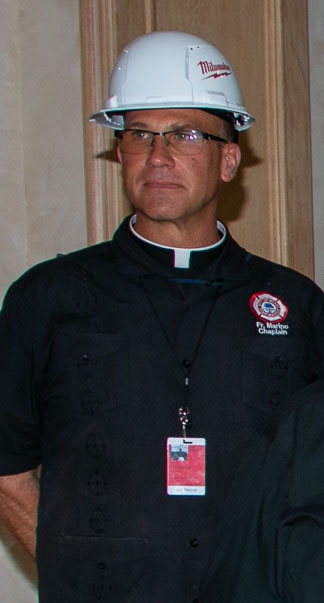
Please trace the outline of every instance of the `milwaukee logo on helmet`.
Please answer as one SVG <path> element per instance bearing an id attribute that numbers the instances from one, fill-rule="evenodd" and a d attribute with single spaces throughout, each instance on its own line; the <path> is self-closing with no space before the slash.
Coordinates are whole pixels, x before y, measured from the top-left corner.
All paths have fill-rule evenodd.
<path id="1" fill-rule="evenodd" d="M 201 67 L 202 75 L 211 74 L 202 79 L 216 78 L 226 76 L 230 76 L 232 73 L 230 66 L 224 63 L 220 64 L 215 64 L 211 61 L 201 61 L 196 65 Z"/>

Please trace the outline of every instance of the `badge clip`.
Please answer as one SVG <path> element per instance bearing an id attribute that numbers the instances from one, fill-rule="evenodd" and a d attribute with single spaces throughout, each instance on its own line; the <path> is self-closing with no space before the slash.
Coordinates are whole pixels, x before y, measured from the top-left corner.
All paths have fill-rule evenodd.
<path id="1" fill-rule="evenodd" d="M 182 434 L 182 436 L 185 440 L 186 436 L 186 429 L 190 428 L 192 424 L 190 418 L 189 420 L 190 410 L 189 408 L 184 406 L 185 407 L 180 407 L 178 410 L 178 414 L 181 426 Z"/>

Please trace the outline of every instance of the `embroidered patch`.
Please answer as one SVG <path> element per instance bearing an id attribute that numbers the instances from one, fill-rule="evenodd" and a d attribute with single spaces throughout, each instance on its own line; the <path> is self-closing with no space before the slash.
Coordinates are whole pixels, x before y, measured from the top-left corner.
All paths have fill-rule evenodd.
<path id="1" fill-rule="evenodd" d="M 273 295 L 266 292 L 260 292 L 253 294 L 250 300 L 250 307 L 255 316 L 265 322 L 274 323 L 282 322 L 287 316 L 288 312 L 288 308 L 281 299 Z"/>

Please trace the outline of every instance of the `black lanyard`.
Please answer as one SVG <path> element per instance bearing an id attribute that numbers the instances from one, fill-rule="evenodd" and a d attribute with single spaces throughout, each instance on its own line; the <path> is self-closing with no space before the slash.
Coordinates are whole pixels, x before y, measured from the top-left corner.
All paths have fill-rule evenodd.
<path id="1" fill-rule="evenodd" d="M 204 280 L 204 284 L 214 286 L 214 292 L 196 343 L 191 361 L 182 362 L 177 353 L 174 345 L 161 319 L 158 311 L 154 303 L 147 286 L 144 282 L 144 278 L 140 278 L 140 283 L 149 303 L 156 321 L 160 327 L 164 335 L 168 345 L 178 364 L 184 376 L 184 391 L 183 404 L 178 410 L 178 414 L 181 424 L 184 437 L 185 437 L 185 429 L 191 427 L 191 420 L 189 419 L 190 411 L 188 407 L 190 380 L 191 372 L 196 361 L 200 350 L 203 338 L 205 334 L 218 296 L 223 282 L 216 282 L 208 283 Z M 200 285 L 202 281 L 196 281 Z"/>

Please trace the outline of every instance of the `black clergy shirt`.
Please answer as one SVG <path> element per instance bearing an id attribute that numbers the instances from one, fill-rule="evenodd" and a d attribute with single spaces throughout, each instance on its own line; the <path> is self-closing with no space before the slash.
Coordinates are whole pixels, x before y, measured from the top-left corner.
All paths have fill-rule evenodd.
<path id="1" fill-rule="evenodd" d="M 99 600 L 111 603 L 191 603 L 199 601 L 202 580 L 214 551 L 223 545 L 217 538 L 227 494 L 252 436 L 257 432 L 269 439 L 279 412 L 285 405 L 289 394 L 324 376 L 324 305 L 321 290 L 305 277 L 250 254 L 238 246 L 227 233 L 222 245 L 206 252 L 206 261 L 181 273 L 133 237 L 126 218 L 111 242 L 104 243 L 45 262 L 29 270 L 8 291 L 0 318 L 0 381 L 1 385 L 0 474 L 21 473 L 42 465 L 37 535 L 37 555 L 40 603 L 91 603 Z M 185 398 L 191 414 L 190 436 L 206 438 L 206 495 L 187 497 L 166 495 L 165 438 L 181 435 L 178 411 Z M 189 390 L 184 387 L 187 376 L 190 382 Z M 177 282 L 179 276 L 192 282 Z"/>

